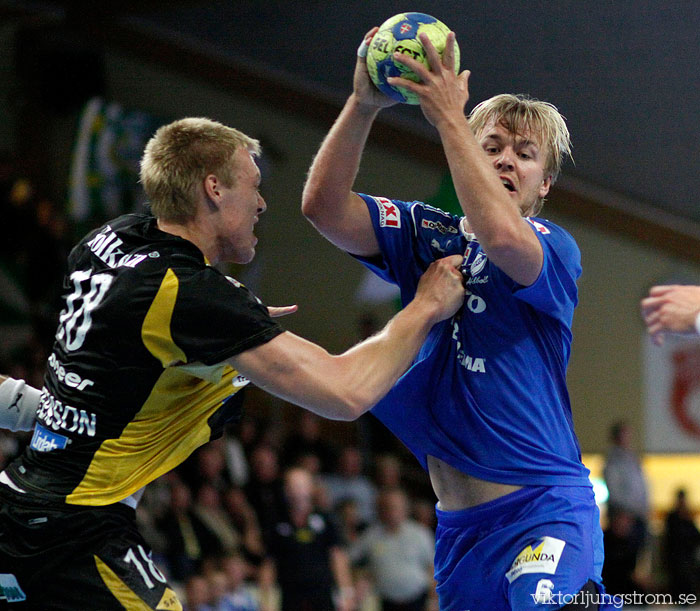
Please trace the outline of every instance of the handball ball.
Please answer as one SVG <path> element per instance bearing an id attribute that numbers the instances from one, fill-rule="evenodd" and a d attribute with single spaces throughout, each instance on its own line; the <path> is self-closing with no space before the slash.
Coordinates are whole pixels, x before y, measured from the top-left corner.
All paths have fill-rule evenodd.
<path id="1" fill-rule="evenodd" d="M 393 61 L 394 52 L 406 53 L 429 68 L 429 63 L 424 49 L 418 37 L 420 33 L 426 33 L 442 58 L 445 49 L 447 36 L 450 30 L 444 23 L 427 14 L 415 12 L 396 14 L 383 23 L 371 41 L 366 58 L 368 71 L 371 79 L 378 89 L 394 100 L 413 105 L 419 104 L 418 96 L 404 88 L 390 86 L 385 79 L 389 77 L 403 77 L 417 82 L 421 79 L 412 71 L 402 64 Z M 455 40 L 455 73 L 459 71 L 460 54 L 458 45 Z"/>

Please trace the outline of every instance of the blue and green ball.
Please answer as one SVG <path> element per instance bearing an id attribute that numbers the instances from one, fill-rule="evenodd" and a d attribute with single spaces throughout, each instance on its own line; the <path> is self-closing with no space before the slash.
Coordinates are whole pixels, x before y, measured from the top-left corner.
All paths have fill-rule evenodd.
<path id="1" fill-rule="evenodd" d="M 447 36 L 450 30 L 444 23 L 429 15 L 416 12 L 396 14 L 382 24 L 370 43 L 367 55 L 367 68 L 372 81 L 378 89 L 396 101 L 414 105 L 419 104 L 418 96 L 404 88 L 390 86 L 385 79 L 389 77 L 401 77 L 418 82 L 420 78 L 402 64 L 395 62 L 392 55 L 396 52 L 406 53 L 429 68 L 425 50 L 418 37 L 420 33 L 426 33 L 442 58 L 445 49 Z M 455 41 L 455 72 L 459 73 L 460 54 L 459 47 Z"/>

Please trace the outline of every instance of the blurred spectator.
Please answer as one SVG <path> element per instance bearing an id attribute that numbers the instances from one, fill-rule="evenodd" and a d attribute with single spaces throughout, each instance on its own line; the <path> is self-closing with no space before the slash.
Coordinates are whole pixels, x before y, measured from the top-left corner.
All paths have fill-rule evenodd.
<path id="1" fill-rule="evenodd" d="M 226 577 L 226 583 L 225 608 L 229 611 L 258 611 L 260 608 L 259 592 L 249 584 L 250 568 L 244 557 L 240 554 L 231 554 L 222 559 L 222 569 Z"/>
<path id="2" fill-rule="evenodd" d="M 196 485 L 198 485 L 203 481 L 212 484 L 218 491 L 224 491 L 231 486 L 232 480 L 228 471 L 225 452 L 225 443 L 223 437 L 210 442 L 199 449 L 196 454 L 197 470 Z"/>
<path id="3" fill-rule="evenodd" d="M 348 560 L 337 529 L 329 515 L 316 510 L 313 504 L 314 482 L 312 475 L 301 468 L 295 467 L 285 472 L 284 485 L 287 514 L 285 518 L 277 522 L 269 534 L 267 542 L 269 560 L 275 566 L 282 599 L 282 611 L 350 611 L 355 603 Z M 334 589 L 336 593 L 335 605 L 333 597 Z"/>
<path id="4" fill-rule="evenodd" d="M 185 591 L 185 599 L 186 601 L 184 611 L 213 611 L 209 605 L 210 599 L 210 588 L 208 580 L 204 577 L 195 573 L 186 580 Z"/>
<path id="5" fill-rule="evenodd" d="M 637 562 L 637 545 L 634 532 L 635 524 L 635 519 L 634 515 L 624 510 L 618 510 L 609 516 L 608 525 L 604 533 L 604 553 L 605 557 L 602 575 L 607 592 L 612 595 L 628 594 L 634 592 L 639 592 L 643 590 L 640 584 L 635 580 L 634 575 Z"/>
<path id="6" fill-rule="evenodd" d="M 381 454 L 375 460 L 375 483 L 378 488 L 391 488 L 400 487 L 402 483 L 402 469 L 400 460 L 395 456 L 391 454 Z"/>
<path id="7" fill-rule="evenodd" d="M 376 488 L 370 479 L 363 474 L 363 462 L 362 455 L 357 447 L 347 446 L 341 451 L 336 472 L 322 477 L 322 482 L 327 491 L 331 506 L 335 507 L 341 500 L 352 499 L 356 502 L 360 518 L 367 525 L 375 519 L 375 510 Z"/>
<path id="8" fill-rule="evenodd" d="M 295 461 L 287 464 L 291 466 L 298 466 L 308 471 L 314 475 L 320 475 L 322 472 L 322 462 L 320 458 L 317 454 L 310 452 L 304 452 L 306 453 L 299 454 Z"/>
<path id="9" fill-rule="evenodd" d="M 434 533 L 437 526 L 437 521 L 435 511 L 436 500 L 420 499 L 415 499 L 412 504 L 412 516 L 418 523 L 422 524 L 428 528 Z"/>
<path id="10" fill-rule="evenodd" d="M 607 454 L 604 469 L 604 477 L 609 492 L 608 507 L 608 517 L 611 522 L 617 512 L 623 511 L 631 516 L 633 521 L 630 537 L 630 543 L 633 548 L 635 560 L 638 560 L 642 549 L 646 542 L 649 511 L 649 499 L 647 483 L 643 473 L 642 466 L 639 458 L 632 448 L 632 430 L 629 424 L 623 420 L 612 426 L 610 432 L 611 446 Z"/>
<path id="11" fill-rule="evenodd" d="M 237 486 L 244 486 L 248 483 L 250 470 L 244 445 L 231 429 L 227 429 L 222 441 L 223 445 L 223 452 L 226 465 L 232 483 Z"/>
<path id="12" fill-rule="evenodd" d="M 324 473 L 330 472 L 335 461 L 335 453 L 333 447 L 322 438 L 321 431 L 322 421 L 320 417 L 306 410 L 296 410 L 298 414 L 298 421 L 283 446 L 283 462 L 287 465 L 298 465 L 301 458 L 309 455 L 316 456 L 319 462 L 319 470 Z"/>
<path id="13" fill-rule="evenodd" d="M 433 578 L 434 535 L 431 530 L 409 518 L 408 513 L 408 500 L 404 492 L 398 488 L 385 488 L 378 495 L 378 512 L 379 522 L 369 527 L 359 540 L 350 547 L 350 555 L 354 564 L 364 560 L 368 562 L 371 576 L 373 576 L 377 593 L 380 597 L 383 611 L 424 611 L 429 596 L 434 593 Z"/>
<path id="14" fill-rule="evenodd" d="M 228 598 L 228 576 L 222 571 L 217 569 L 210 571 L 205 575 L 209 585 L 209 594 L 210 598 L 209 606 L 212 611 L 233 611 L 234 608 Z"/>
<path id="15" fill-rule="evenodd" d="M 263 538 L 257 515 L 248 500 L 244 492 L 240 488 L 232 487 L 223 494 L 223 504 L 232 523 L 240 535 L 242 551 L 252 560 L 257 562 L 261 561 L 264 554 Z"/>
<path id="16" fill-rule="evenodd" d="M 209 554 L 231 553 L 239 549 L 242 543 L 239 533 L 233 524 L 228 513 L 222 506 L 220 493 L 212 483 L 204 481 L 196 492 L 196 501 L 193 506 L 193 513 L 205 527 L 211 533 L 216 537 L 217 543 L 215 547 L 207 550 Z"/>
<path id="17" fill-rule="evenodd" d="M 666 518 L 664 536 L 662 548 L 665 565 L 668 572 L 668 582 L 669 590 L 676 601 L 680 594 L 699 594 L 698 590 L 700 585 L 700 564 L 698 555 L 700 554 L 700 534 L 693 520 L 692 514 L 687 503 L 686 491 L 680 488 L 676 494 L 676 501 L 673 508 Z"/>
<path id="18" fill-rule="evenodd" d="M 278 454 L 270 445 L 260 444 L 253 450 L 250 458 L 251 476 L 245 490 L 246 495 L 258 518 L 263 533 L 274 526 L 284 514 L 285 500 L 279 470 Z"/>
<path id="19" fill-rule="evenodd" d="M 367 526 L 360 518 L 356 501 L 349 498 L 347 498 L 340 501 L 337 505 L 334 510 L 337 517 L 342 536 L 347 545 L 351 545 L 357 541 L 365 530 Z"/>
<path id="20" fill-rule="evenodd" d="M 168 573 L 174 580 L 183 582 L 200 569 L 208 553 L 221 551 L 221 545 L 215 533 L 206 527 L 194 512 L 191 491 L 185 484 L 175 479 L 171 485 L 171 505 L 164 515 L 157 523 L 158 528 L 163 534 L 167 542 L 167 546 L 164 552 L 167 562 Z"/>

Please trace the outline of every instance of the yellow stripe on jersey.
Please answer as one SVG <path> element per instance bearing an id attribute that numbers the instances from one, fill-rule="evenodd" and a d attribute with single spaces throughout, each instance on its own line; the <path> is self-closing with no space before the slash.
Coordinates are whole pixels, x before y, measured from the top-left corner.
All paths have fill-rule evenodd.
<path id="1" fill-rule="evenodd" d="M 179 289 L 179 281 L 172 269 L 168 269 L 156 295 L 144 319 L 141 332 L 142 340 L 145 346 L 151 354 L 161 362 L 164 367 L 186 362 L 187 358 L 183 351 L 177 346 L 173 340 L 170 329 L 170 325 Z"/>
<path id="2" fill-rule="evenodd" d="M 174 468 L 189 456 L 195 449 L 208 441 L 211 435 L 208 419 L 221 407 L 223 401 L 241 389 L 233 386 L 232 381 L 239 373 L 226 364 L 219 381 L 214 383 L 203 380 L 203 367 L 198 372 L 199 376 L 194 376 L 182 367 L 166 368 L 154 386 L 146 402 L 118 438 L 105 440 L 94 455 L 82 481 L 66 498 L 66 503 L 96 506 L 117 502 L 129 496 L 153 480 Z M 212 370 L 221 369 L 222 365 L 213 365 Z"/>
<path id="3" fill-rule="evenodd" d="M 94 558 L 98 572 L 105 584 L 118 601 L 126 609 L 137 611 L 152 611 L 152 608 L 147 604 L 132 590 L 128 586 L 107 564 L 95 555 Z"/>

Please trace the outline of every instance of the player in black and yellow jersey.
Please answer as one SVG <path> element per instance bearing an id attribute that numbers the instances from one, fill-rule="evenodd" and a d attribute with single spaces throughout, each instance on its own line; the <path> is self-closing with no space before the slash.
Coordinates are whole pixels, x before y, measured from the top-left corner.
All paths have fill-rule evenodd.
<path id="1" fill-rule="evenodd" d="M 0 422 L 34 430 L 29 448 L 0 474 L 0 585 L 2 596 L 17 609 L 182 609 L 177 597 L 151 559 L 149 548 L 134 525 L 134 509 L 143 486 L 181 463 L 192 451 L 220 433 L 224 424 L 238 417 L 241 391 L 250 381 L 276 395 L 333 419 L 354 419 L 374 405 L 408 367 L 433 325 L 453 314 L 463 301 L 459 255 L 434 263 L 424 276 L 415 299 L 376 335 L 337 357 L 280 327 L 270 315 L 288 313 L 296 308 L 267 308 L 250 291 L 212 266 L 222 262 L 248 263 L 255 255 L 254 225 L 267 207 L 259 192 L 260 174 L 254 159 L 259 143 L 238 131 L 206 119 L 184 119 L 160 128 L 145 149 L 140 176 L 154 215 L 125 215 L 87 235 L 70 254 L 56 339 L 40 394 L 12 379 L 0 384 Z"/>

